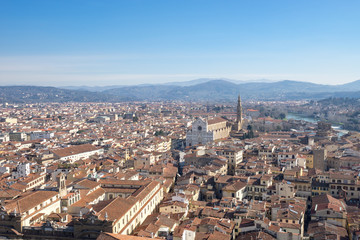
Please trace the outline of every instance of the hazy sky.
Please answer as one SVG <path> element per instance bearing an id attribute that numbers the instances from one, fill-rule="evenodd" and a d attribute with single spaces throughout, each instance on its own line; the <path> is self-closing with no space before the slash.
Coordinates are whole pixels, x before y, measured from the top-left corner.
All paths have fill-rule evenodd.
<path id="1" fill-rule="evenodd" d="M 303 0 L 299 1 L 283 0 L 228 0 L 224 1 L 198 0 L 166 0 L 162 1 L 152 0 L 42 0 L 1 0 L 0 5 L 0 85 L 50 85 L 54 86 L 75 85 L 114 85 L 182 81 L 200 78 L 228 78 L 242 80 L 266 79 L 279 80 L 288 79 L 330 84 L 345 83 L 360 79 L 360 1 L 356 0 Z"/>

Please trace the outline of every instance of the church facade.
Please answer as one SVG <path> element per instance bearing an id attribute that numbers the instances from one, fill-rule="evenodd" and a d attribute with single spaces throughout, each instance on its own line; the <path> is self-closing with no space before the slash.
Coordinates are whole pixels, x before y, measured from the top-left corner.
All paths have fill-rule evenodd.
<path id="1" fill-rule="evenodd" d="M 220 117 L 218 117 L 211 119 L 206 119 L 198 118 L 193 122 L 191 130 L 187 132 L 186 139 L 186 145 L 188 146 L 201 145 L 205 145 L 215 140 L 228 137 L 231 130 L 231 125 L 230 127 L 226 120 Z"/>
<path id="2" fill-rule="evenodd" d="M 229 123 L 225 118 L 217 117 L 210 119 L 197 118 L 192 124 L 191 130 L 188 131 L 186 137 L 186 146 L 205 145 L 219 139 L 229 137 L 231 131 L 239 132 L 242 128 L 243 122 L 241 100 L 239 95 L 237 106 L 237 115 L 235 123 Z"/>

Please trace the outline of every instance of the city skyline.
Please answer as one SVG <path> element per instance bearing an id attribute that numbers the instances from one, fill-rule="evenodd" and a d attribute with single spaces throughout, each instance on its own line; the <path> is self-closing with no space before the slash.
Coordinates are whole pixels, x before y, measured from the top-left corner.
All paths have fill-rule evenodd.
<path id="1" fill-rule="evenodd" d="M 226 1 L 206 0 L 60 0 L 2 0 L 0 7 L 0 239 L 97 240 L 244 240 L 248 239 L 287 240 L 360 239 L 360 88 L 359 1 L 311 0 L 296 1 L 280 0 L 230 0 Z"/>
<path id="2" fill-rule="evenodd" d="M 338 1 L 303 1 L 299 2 L 279 1 L 274 2 L 264 1 L 251 2 L 239 1 L 231 1 L 226 4 L 214 1 L 179 2 L 157 1 L 148 2 L 142 1 L 60 1 L 15 1 L 1 1 L 0 28 L 2 35 L 0 42 L 0 85 L 42 85 L 51 86 L 84 85 L 91 86 L 153 84 L 177 81 L 186 81 L 201 78 L 226 78 L 247 81 L 251 80 L 266 79 L 274 81 L 291 80 L 328 84 L 342 84 L 360 79 L 357 63 L 360 59 L 360 48 L 357 43 L 360 33 L 356 29 L 359 22 L 356 11 L 360 5 L 358 1 L 348 1 L 344 4 Z"/>

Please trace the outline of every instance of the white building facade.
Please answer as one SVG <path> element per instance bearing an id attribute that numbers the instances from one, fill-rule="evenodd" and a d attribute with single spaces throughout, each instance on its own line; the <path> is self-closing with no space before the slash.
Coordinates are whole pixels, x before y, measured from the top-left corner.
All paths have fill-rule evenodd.
<path id="1" fill-rule="evenodd" d="M 228 137 L 232 127 L 228 125 L 226 120 L 222 118 L 218 117 L 217 118 L 206 120 L 199 118 L 193 122 L 191 130 L 187 132 L 186 139 L 186 145 L 188 146 L 201 145 L 205 145 L 215 140 Z"/>

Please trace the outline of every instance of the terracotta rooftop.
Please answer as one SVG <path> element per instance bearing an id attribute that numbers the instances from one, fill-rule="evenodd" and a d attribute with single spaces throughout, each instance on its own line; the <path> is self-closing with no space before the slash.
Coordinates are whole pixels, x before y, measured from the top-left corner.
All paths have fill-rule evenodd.
<path id="1" fill-rule="evenodd" d="M 144 240 L 151 239 L 153 238 L 142 237 L 126 235 L 117 234 L 111 233 L 103 232 L 98 236 L 97 240 Z"/>
<path id="2" fill-rule="evenodd" d="M 58 193 L 54 191 L 33 191 L 35 192 L 30 192 L 23 195 L 16 199 L 8 201 L 4 206 L 6 211 L 9 212 L 14 212 L 15 208 L 17 213 L 24 213 L 38 205 L 53 197 L 58 195 Z"/>
<path id="3" fill-rule="evenodd" d="M 210 125 L 215 124 L 223 122 L 226 122 L 227 120 L 221 117 L 214 117 L 216 118 L 208 119 L 207 121 L 209 126 Z"/>
<path id="4" fill-rule="evenodd" d="M 82 144 L 84 145 L 79 145 L 71 146 L 66 148 L 60 149 L 56 149 L 52 150 L 53 153 L 59 157 L 64 157 L 78 154 L 93 151 L 98 150 L 99 148 L 90 144 Z"/>

